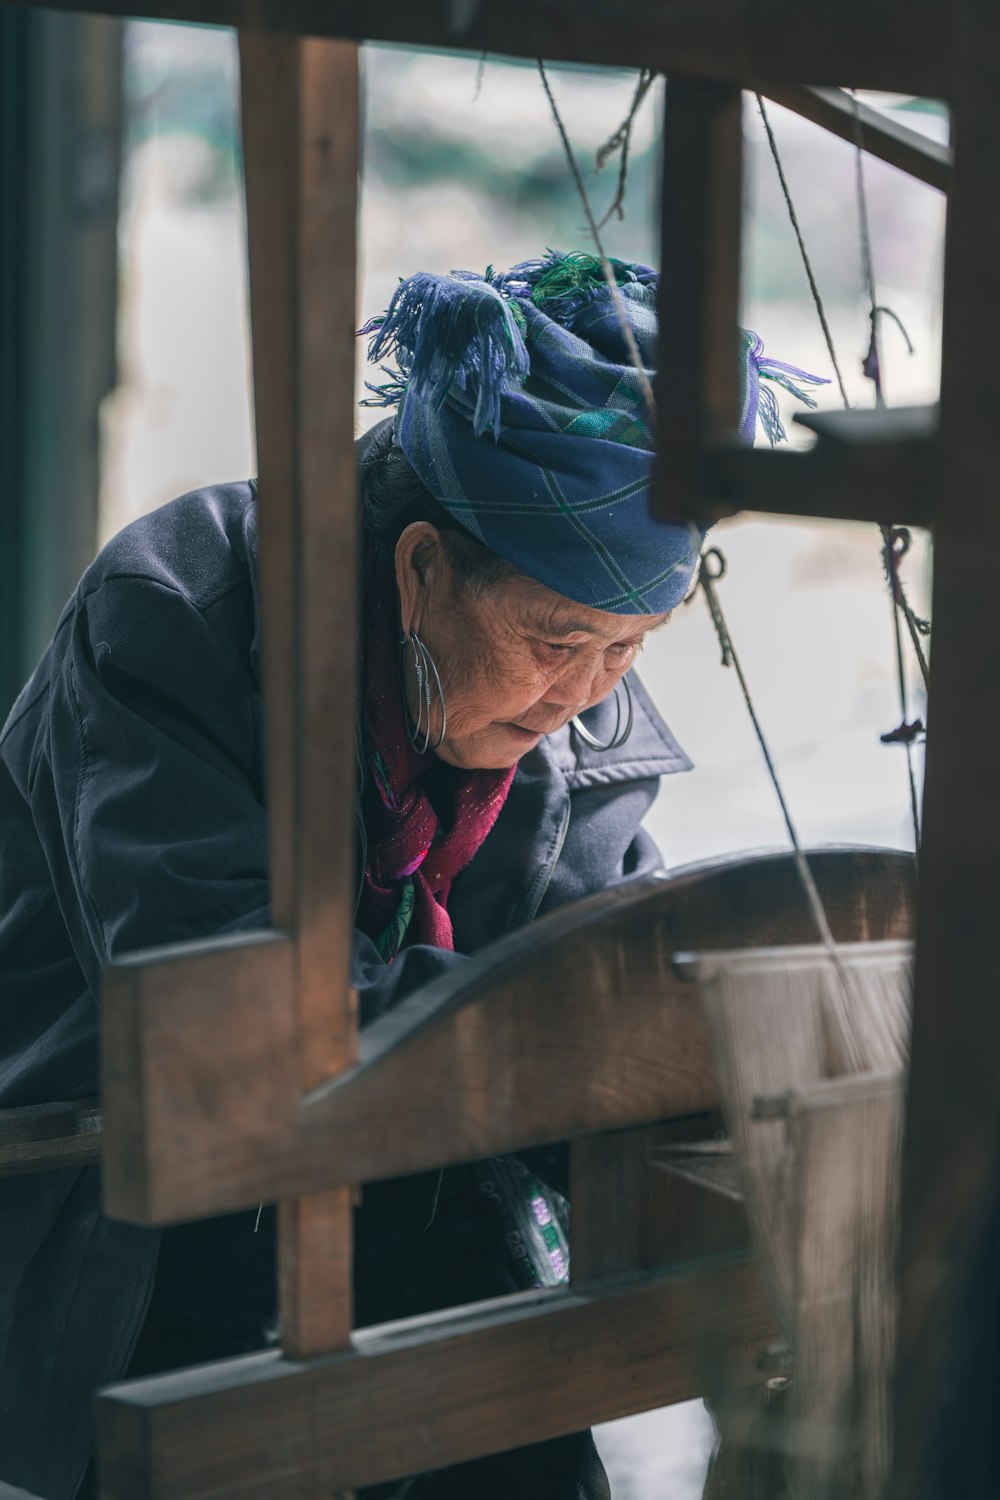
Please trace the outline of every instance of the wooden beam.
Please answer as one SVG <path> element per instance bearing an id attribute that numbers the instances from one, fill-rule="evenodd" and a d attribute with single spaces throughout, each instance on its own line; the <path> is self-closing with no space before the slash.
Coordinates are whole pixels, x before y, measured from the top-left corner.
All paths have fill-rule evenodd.
<path id="1" fill-rule="evenodd" d="M 510 7 L 501 0 L 484 0 L 460 5 L 451 0 L 383 0 L 379 6 L 364 6 L 355 0 L 159 0 L 142 14 L 168 19 L 262 30 L 512 55 L 608 66 L 647 65 L 660 71 L 739 80 L 765 76 L 773 80 L 849 86 L 942 97 L 949 93 L 948 11 L 935 0 L 843 0 L 839 6 L 822 9 L 786 0 L 685 0 L 550 0 L 524 7 L 512 26 Z M 135 14 L 136 0 L 62 0 L 61 9 Z M 18 0 L 23 4 L 41 4 L 43 0 Z"/>
<path id="2" fill-rule="evenodd" d="M 695 1396 L 702 1390 L 705 1359 L 721 1364 L 734 1384 L 752 1381 L 758 1356 L 775 1332 L 754 1270 L 745 1258 L 623 1281 L 585 1295 L 563 1290 L 527 1294 L 357 1333 L 351 1353 L 299 1365 L 268 1353 L 110 1388 L 98 1401 L 102 1500 L 211 1500 L 233 1497 L 323 1496 L 560 1435 L 588 1425 Z"/>
<path id="3" fill-rule="evenodd" d="M 658 434 L 652 505 L 655 514 L 682 522 L 697 517 L 704 491 L 701 460 L 705 451 L 732 437 L 739 427 L 738 338 L 742 204 L 742 93 L 736 84 L 672 76 L 667 89 L 663 137 L 660 327 L 668 331 L 656 383 Z"/>
<path id="4" fill-rule="evenodd" d="M 96 1098 L 18 1108 L 0 1111 L 0 1177 L 92 1163 L 100 1159 L 103 1128 L 102 1114 Z"/>
<path id="5" fill-rule="evenodd" d="M 936 441 L 936 407 L 813 413 L 800 419 L 817 433 L 818 443 L 809 451 L 784 451 L 731 444 L 703 454 L 698 519 L 706 524 L 745 509 L 770 513 L 928 526 L 938 521 L 937 506 L 950 503 L 935 485 L 941 460 Z M 669 475 L 665 473 L 666 501 L 670 503 Z"/>
<path id="6" fill-rule="evenodd" d="M 1000 802 L 996 790 L 1000 721 L 996 686 L 1000 672 L 1000 617 L 992 607 L 1000 562 L 1000 516 L 996 503 L 996 477 L 1000 463 L 1000 370 L 993 356 L 1000 336 L 997 266 L 1000 255 L 1000 208 L 994 186 L 1000 142 L 1000 8 L 977 0 L 963 0 L 949 9 L 956 30 L 962 87 L 952 102 L 956 155 L 947 231 L 942 362 L 940 508 L 934 543 L 933 644 L 916 959 L 912 1061 L 905 1136 L 895 1461 L 891 1500 L 926 1500 L 945 1494 L 976 1496 L 995 1493 L 1000 1462 L 994 1413 L 997 1405 L 996 1320 L 1000 1283 L 996 1236 L 1000 1149 L 1000 954 L 995 923 L 1000 901 Z"/>
<path id="7" fill-rule="evenodd" d="M 865 151 L 942 192 L 950 190 L 954 154 L 950 147 L 932 140 L 893 117 L 879 112 L 860 100 L 855 101 L 845 89 L 814 87 L 799 84 L 760 82 L 754 86 L 762 95 L 852 144 L 856 142 L 858 131 Z"/>
<path id="8" fill-rule="evenodd" d="M 353 891 L 355 729 L 353 713 L 343 709 L 355 702 L 358 513 L 353 432 L 356 305 L 356 232 L 359 129 L 358 48 L 348 43 L 255 33 L 240 38 L 253 324 L 254 369 L 260 456 L 260 562 L 268 747 L 272 905 L 276 921 L 295 930 L 297 1035 L 300 1087 L 308 1091 L 355 1060 L 356 1019 L 349 978 Z M 342 1187 L 279 1205 L 279 1270 L 282 1340 L 289 1357 L 305 1357 L 348 1345 L 352 1323 L 352 1210 L 350 1190 Z"/>
<path id="9" fill-rule="evenodd" d="M 295 948 L 286 936 L 265 932 L 137 954 L 107 971 L 102 998 L 102 1088 L 106 1117 L 103 1175 L 104 1202 L 110 1215 L 140 1223 L 190 1219 L 279 1197 L 284 1176 L 274 1163 L 294 1149 L 300 1088 L 295 1015 L 281 997 L 292 993 Z M 241 1183 L 236 1198 L 224 1188 L 227 1182 Z M 243 1189 L 257 1181 L 256 1194 Z"/>
<path id="10" fill-rule="evenodd" d="M 119 969 L 105 1018 L 107 1086 L 120 1098 L 121 1127 L 109 1149 L 107 1198 L 118 1215 L 147 1223 L 170 1222 L 471 1159 L 542 1142 L 638 1125 L 714 1107 L 716 1100 L 708 1034 L 695 991 L 675 978 L 669 964 L 675 948 L 811 941 L 813 928 L 788 854 L 722 861 L 676 875 L 627 884 L 559 910 L 494 944 L 365 1029 L 358 1066 L 300 1100 L 295 1023 L 272 998 L 287 981 L 293 949 L 272 936 L 242 951 L 235 983 L 216 951 Z M 907 855 L 867 850 L 829 850 L 809 856 L 834 931 L 842 941 L 910 936 L 913 860 Z"/>

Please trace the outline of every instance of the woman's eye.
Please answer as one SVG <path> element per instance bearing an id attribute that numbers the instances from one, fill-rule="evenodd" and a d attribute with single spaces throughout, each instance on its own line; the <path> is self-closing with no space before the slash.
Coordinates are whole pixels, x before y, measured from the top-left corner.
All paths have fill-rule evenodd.
<path id="1" fill-rule="evenodd" d="M 542 641 L 541 644 L 545 650 L 551 653 L 566 653 L 571 652 L 575 649 L 572 643 L 566 643 Z"/>

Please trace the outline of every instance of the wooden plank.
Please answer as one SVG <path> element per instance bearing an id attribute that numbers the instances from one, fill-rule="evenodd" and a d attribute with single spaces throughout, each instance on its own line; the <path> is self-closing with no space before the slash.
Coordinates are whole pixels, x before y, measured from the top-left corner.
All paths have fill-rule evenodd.
<path id="1" fill-rule="evenodd" d="M 0 1111 L 0 1177 L 70 1166 L 81 1166 L 100 1160 L 103 1129 L 103 1118 L 97 1099 L 87 1099 L 18 1108 Z"/>
<path id="2" fill-rule="evenodd" d="M 940 456 L 935 440 L 919 436 L 892 441 L 855 442 L 827 441 L 824 435 L 812 450 L 795 452 L 731 445 L 707 454 L 704 459 L 702 500 L 696 513 L 704 525 L 743 510 L 870 522 L 929 526 L 935 523 L 937 506 L 949 503 L 934 487 Z M 672 500 L 667 480 L 666 504 Z"/>
<path id="3" fill-rule="evenodd" d="M 680 521 L 697 517 L 704 491 L 702 461 L 705 450 L 734 435 L 739 425 L 737 338 L 742 207 L 742 94 L 735 84 L 673 76 L 668 85 L 664 118 L 660 306 L 660 327 L 668 331 L 657 378 L 658 436 L 652 505 L 654 513 Z"/>
<path id="4" fill-rule="evenodd" d="M 578 1430 L 589 1424 L 698 1395 L 702 1342 L 708 1333 L 733 1382 L 747 1382 L 773 1329 L 753 1268 L 744 1257 L 624 1281 L 584 1295 L 565 1290 L 531 1293 L 355 1334 L 353 1352 L 301 1365 L 265 1354 L 110 1388 L 98 1401 L 103 1500 L 204 1500 L 247 1494 L 322 1496 Z"/>
<path id="5" fill-rule="evenodd" d="M 860 123 L 862 144 L 866 152 L 902 170 L 911 176 L 943 192 L 950 190 L 954 154 L 950 147 L 930 139 L 897 119 L 882 113 L 861 101 L 855 101 L 845 89 L 815 87 L 791 83 L 757 82 L 756 90 L 773 101 L 854 145 L 858 120 Z"/>
<path id="6" fill-rule="evenodd" d="M 191 1219 L 282 1195 L 282 1155 L 294 1151 L 299 1087 L 296 1020 L 284 997 L 292 993 L 295 954 L 291 941 L 279 934 L 247 934 L 138 954 L 106 971 L 102 999 L 102 1088 L 106 1114 L 103 1177 L 104 1204 L 111 1215 L 140 1223 Z"/>
<path id="7" fill-rule="evenodd" d="M 915 980 L 913 1046 L 904 1153 L 899 1346 L 893 1500 L 926 1500 L 942 1494 L 995 1494 L 1000 1465 L 994 1413 L 998 1402 L 995 1311 L 1000 1295 L 1000 1260 L 996 1252 L 1000 1100 L 1000 964 L 995 917 L 1000 905 L 1000 801 L 995 793 L 1000 731 L 996 685 L 1000 671 L 1000 619 L 991 607 L 1000 559 L 1000 526 L 994 477 L 1000 457 L 1000 370 L 992 356 L 1000 330 L 996 269 L 1000 252 L 1000 208 L 994 188 L 1000 139 L 1000 8 L 964 0 L 950 9 L 956 29 L 959 89 L 952 103 L 956 152 L 946 251 L 941 410 L 942 457 L 937 480 L 943 500 L 934 545 L 934 631 Z"/>
<path id="8" fill-rule="evenodd" d="M 724 861 L 622 886 L 556 912 L 503 939 L 412 997 L 363 1032 L 359 1065 L 308 1096 L 290 1103 L 285 1091 L 298 1066 L 289 1020 L 268 1004 L 268 993 L 288 979 L 284 968 L 259 978 L 261 948 L 248 950 L 248 1001 L 205 989 L 193 999 L 184 967 L 167 965 L 133 976 L 137 999 L 111 1008 L 106 1022 L 114 1073 L 145 1080 L 140 1104 L 124 1133 L 130 1173 L 117 1168 L 115 1195 L 140 1222 L 166 1222 L 383 1177 L 399 1175 L 547 1141 L 646 1124 L 711 1108 L 716 1102 L 708 1033 L 694 987 L 676 980 L 670 963 L 674 949 L 732 940 L 733 946 L 813 940 L 812 920 L 787 853 Z M 913 857 L 879 850 L 826 850 L 809 856 L 834 931 L 842 941 L 909 936 Z M 145 1187 L 129 1196 L 121 1184 L 134 1179 Z M 251 1070 L 269 1067 L 272 1074 L 258 1081 Z"/>
<path id="9" fill-rule="evenodd" d="M 289 1360 L 304 1360 L 349 1345 L 352 1325 L 352 1201 L 350 1188 L 338 1188 L 280 1203 L 279 1207 L 279 1293 L 282 1345 Z"/>
<path id="10" fill-rule="evenodd" d="M 452 0 L 384 0 L 377 8 L 351 0 L 158 0 L 141 14 L 168 19 L 282 32 L 340 37 L 612 66 L 647 65 L 668 73 L 702 74 L 736 81 L 754 77 L 885 90 L 944 98 L 950 89 L 950 57 L 947 45 L 947 9 L 933 0 L 844 0 L 836 8 L 805 7 L 793 0 L 702 0 L 694 7 L 686 0 L 553 0 L 523 8 L 512 26 L 510 6 L 494 0 L 458 5 Z M 136 0 L 62 0 L 60 9 L 135 14 Z M 42 0 L 18 0 L 23 4 L 40 4 Z"/>
<path id="11" fill-rule="evenodd" d="M 243 35 L 241 57 L 257 408 L 259 421 L 262 611 L 264 626 L 274 920 L 294 926 L 300 1088 L 313 1088 L 354 1060 L 356 1021 L 349 976 L 353 896 L 354 717 L 356 652 L 358 511 L 353 441 L 358 123 L 358 53 L 352 43 Z M 345 1345 L 350 1339 L 352 1210 L 349 1190 L 339 1189 L 280 1205 L 279 1242 L 282 1338 L 290 1356 L 302 1357 Z"/>

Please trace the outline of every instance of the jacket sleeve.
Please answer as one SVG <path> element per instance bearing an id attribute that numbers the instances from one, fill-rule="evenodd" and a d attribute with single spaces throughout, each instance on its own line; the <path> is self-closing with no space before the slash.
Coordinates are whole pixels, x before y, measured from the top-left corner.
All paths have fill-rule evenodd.
<path id="1" fill-rule="evenodd" d="M 89 986 L 96 996 L 102 967 L 130 950 L 271 926 L 260 696 L 248 657 L 241 654 L 232 608 L 215 617 L 182 592 L 159 581 L 127 575 L 110 578 L 79 600 L 61 657 L 54 663 L 48 741 L 48 773 L 35 776 L 34 798 L 55 797 L 59 848 L 50 852 L 59 901 Z M 417 986 L 460 960 L 459 955 L 414 947 L 388 968 L 364 935 L 355 934 L 353 972 L 365 1021 L 389 1007 Z"/>

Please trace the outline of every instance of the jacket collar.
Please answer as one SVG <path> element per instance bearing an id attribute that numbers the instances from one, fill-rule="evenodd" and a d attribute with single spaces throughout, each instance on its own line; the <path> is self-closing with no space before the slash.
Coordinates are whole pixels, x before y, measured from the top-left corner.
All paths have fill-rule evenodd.
<path id="1" fill-rule="evenodd" d="M 569 725 L 549 736 L 546 742 L 552 764 L 564 774 L 571 789 L 652 777 L 690 770 L 692 763 L 656 709 L 637 674 L 631 671 L 629 678 L 633 700 L 633 728 L 626 743 L 606 751 L 596 751 Z M 585 726 L 601 741 L 612 736 L 617 719 L 613 695 L 590 709 L 582 716 Z"/>

